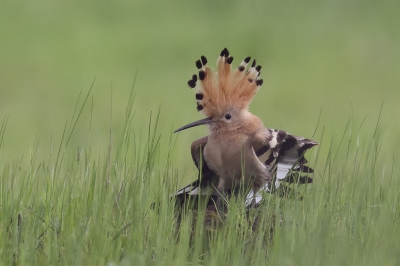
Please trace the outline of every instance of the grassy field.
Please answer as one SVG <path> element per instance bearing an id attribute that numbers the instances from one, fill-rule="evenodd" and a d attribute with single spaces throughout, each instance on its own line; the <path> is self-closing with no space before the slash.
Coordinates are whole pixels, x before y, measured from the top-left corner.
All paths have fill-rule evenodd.
<path id="1" fill-rule="evenodd" d="M 256 1 L 150 2 L 6 1 L 0 5 L 0 265 L 333 265 L 400 265 L 400 196 L 399 137 L 400 64 L 399 3 L 395 1 L 314 1 L 300 2 Z M 321 144 L 306 156 L 316 170 L 313 184 L 302 201 L 291 198 L 282 199 L 270 194 L 259 210 L 246 214 L 239 199 L 231 201 L 228 215 L 218 230 L 204 228 L 204 212 L 187 211 L 178 222 L 169 195 L 177 188 L 196 178 L 197 173 L 189 155 L 190 142 L 206 134 L 205 127 L 172 134 L 173 129 L 200 118 L 195 109 L 194 95 L 185 83 L 196 70 L 194 62 L 203 53 L 212 63 L 223 47 L 228 47 L 237 63 L 246 56 L 254 56 L 263 67 L 264 84 L 251 105 L 251 111 L 262 118 L 267 127 L 283 129 L 294 134 L 312 138 Z M 159 202 L 158 208 L 150 209 L 152 202 Z"/>

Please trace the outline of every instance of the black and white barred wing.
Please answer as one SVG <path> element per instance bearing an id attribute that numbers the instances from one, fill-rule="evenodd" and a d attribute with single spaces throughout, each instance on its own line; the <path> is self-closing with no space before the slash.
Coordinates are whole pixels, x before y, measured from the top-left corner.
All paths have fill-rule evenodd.
<path id="1" fill-rule="evenodd" d="M 246 198 L 246 205 L 257 204 L 262 200 L 262 192 L 266 191 L 270 193 L 277 191 L 282 182 L 304 184 L 313 182 L 312 178 L 308 177 L 307 173 L 313 173 L 313 169 L 306 165 L 307 161 L 304 156 L 305 152 L 314 146 L 318 145 L 318 143 L 306 138 L 295 136 L 281 130 L 274 130 L 270 129 L 271 136 L 267 143 L 264 147 L 260 148 L 255 152 L 258 158 L 267 168 L 271 169 L 273 178 L 271 183 L 264 186 L 256 194 L 254 191 L 250 191 Z"/>
<path id="2" fill-rule="evenodd" d="M 212 170 L 206 172 L 202 172 L 200 177 L 200 172 L 199 170 L 199 175 L 197 180 L 186 186 L 177 191 L 174 196 L 178 199 L 178 200 L 183 202 L 186 198 L 193 196 L 203 195 L 204 196 L 217 195 L 215 189 L 214 189 L 216 185 L 218 182 L 218 177 Z"/>

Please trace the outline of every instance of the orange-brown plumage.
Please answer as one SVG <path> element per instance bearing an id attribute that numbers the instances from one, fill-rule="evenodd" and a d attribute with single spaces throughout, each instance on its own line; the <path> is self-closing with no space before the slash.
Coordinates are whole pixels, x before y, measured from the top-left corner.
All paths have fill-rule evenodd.
<path id="1" fill-rule="evenodd" d="M 256 67 L 254 59 L 253 64 L 246 72 L 247 63 L 244 60 L 240 66 L 245 67 L 236 69 L 232 74 L 231 68 L 233 59 L 229 54 L 228 50 L 225 48 L 219 57 L 217 63 L 217 71 L 215 71 L 207 65 L 207 60 L 197 61 L 196 64 L 199 68 L 201 62 L 201 66 L 199 69 L 199 77 L 198 82 L 195 82 L 195 88 L 197 92 L 203 95 L 202 99 L 198 101 L 199 111 L 208 117 L 220 116 L 226 109 L 235 107 L 241 109 L 247 109 L 251 101 L 262 84 L 262 80 L 259 77 L 259 72 L 260 66 Z"/>

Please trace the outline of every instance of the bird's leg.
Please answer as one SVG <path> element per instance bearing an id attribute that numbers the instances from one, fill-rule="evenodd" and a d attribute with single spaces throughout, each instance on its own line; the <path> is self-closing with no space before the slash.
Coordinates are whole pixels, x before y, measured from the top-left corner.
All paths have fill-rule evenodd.
<path id="1" fill-rule="evenodd" d="M 220 177 L 217 189 L 217 195 L 218 193 L 216 204 L 217 211 L 222 213 L 226 213 L 226 207 L 224 203 L 224 197 L 226 196 L 224 187 L 225 183 L 225 181 L 222 177 L 221 179 Z"/>
<path id="2" fill-rule="evenodd" d="M 224 190 L 220 189 L 218 189 L 218 194 L 216 204 L 217 211 L 220 213 L 226 213 L 226 205 L 224 203 L 224 197 L 225 195 Z"/>
<path id="3" fill-rule="evenodd" d="M 257 206 L 256 200 L 256 196 L 254 194 L 252 201 L 250 205 L 250 208 L 256 208 Z"/>
<path id="4" fill-rule="evenodd" d="M 257 206 L 257 195 L 259 192 L 261 187 L 261 183 L 260 185 L 259 183 L 255 181 L 253 184 L 252 191 L 253 189 L 253 196 L 252 201 L 249 207 L 252 208 L 256 208 Z"/>
<path id="5" fill-rule="evenodd" d="M 252 210 L 250 209 L 255 209 L 257 206 L 257 193 L 252 189 L 250 193 L 254 194 L 251 197 L 251 202 L 248 204 L 246 206 L 247 211 Z M 246 200 L 247 202 L 248 197 Z"/>

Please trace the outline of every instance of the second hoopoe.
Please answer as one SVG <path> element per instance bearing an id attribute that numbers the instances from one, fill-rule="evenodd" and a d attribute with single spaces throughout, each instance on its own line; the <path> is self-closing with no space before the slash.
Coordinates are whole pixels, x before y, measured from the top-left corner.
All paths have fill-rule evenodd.
<path id="1" fill-rule="evenodd" d="M 190 196 L 207 195 L 216 200 L 217 209 L 222 210 L 224 207 L 222 198 L 226 195 L 238 191 L 238 187 L 251 188 L 244 204 L 254 206 L 259 203 L 262 198 L 260 192 L 264 190 L 270 192 L 274 191 L 282 181 L 291 182 L 307 183 L 312 182 L 312 178 L 302 177 L 297 173 L 304 172 L 309 173 L 314 171 L 305 165 L 306 161 L 303 155 L 305 151 L 318 144 L 311 140 L 291 135 L 284 131 L 265 128 L 260 118 L 252 114 L 248 110 L 249 104 L 264 81 L 259 78 L 261 66 L 257 65 L 255 59 L 247 70 L 246 68 L 252 58 L 246 57 L 232 73 L 231 68 L 233 59 L 226 48 L 221 51 L 217 64 L 217 73 L 208 66 L 206 57 L 202 56 L 195 63 L 200 72 L 188 81 L 188 85 L 196 91 L 197 109 L 207 117 L 177 129 L 176 132 L 199 125 L 208 125 L 209 135 L 193 142 L 191 149 L 192 157 L 201 174 L 198 180 L 178 191 L 175 195 L 182 200 Z"/>

